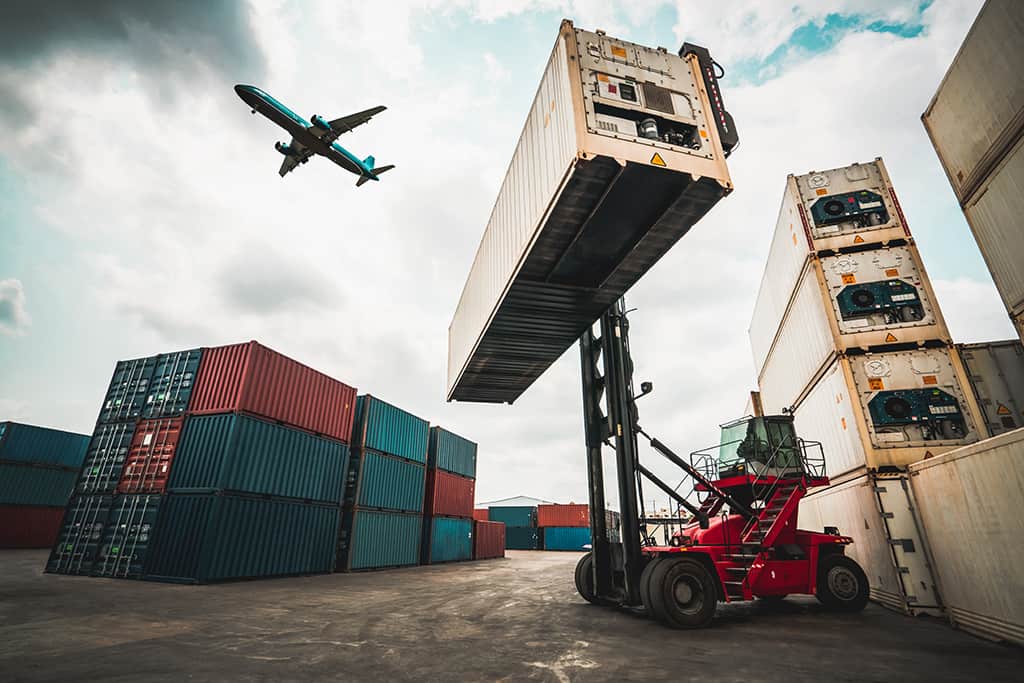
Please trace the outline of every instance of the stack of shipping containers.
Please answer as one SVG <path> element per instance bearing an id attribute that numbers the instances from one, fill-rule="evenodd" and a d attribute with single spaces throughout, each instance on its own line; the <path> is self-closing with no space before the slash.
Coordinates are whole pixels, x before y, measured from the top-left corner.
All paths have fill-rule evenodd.
<path id="1" fill-rule="evenodd" d="M 358 397 L 351 463 L 346 482 L 342 528 L 338 540 L 337 571 L 350 571 L 419 565 L 423 519 L 429 427 L 429 422 L 370 395 Z"/>
<path id="2" fill-rule="evenodd" d="M 73 489 L 89 443 L 89 436 L 13 422 L 0 422 L 0 548 L 50 548 L 56 540 L 66 504 Z"/>
<path id="3" fill-rule="evenodd" d="M 903 552 L 914 544 L 890 544 L 892 538 L 913 538 L 914 519 L 892 519 L 894 507 L 906 512 L 908 505 L 896 499 L 907 489 L 905 469 L 911 463 L 981 439 L 985 428 L 961 361 L 953 345 L 926 272 L 882 160 L 789 178 L 751 324 L 750 335 L 765 413 L 793 412 L 798 435 L 821 443 L 833 486 L 810 496 L 800 509 L 808 528 L 837 525 L 857 541 L 852 551 L 870 576 L 874 598 L 901 609 L 926 610 L 939 604 L 923 553 Z M 891 478 L 886 487 L 875 480 L 880 472 Z"/>
<path id="4" fill-rule="evenodd" d="M 505 526 L 505 545 L 506 549 L 527 550 L 537 550 L 543 548 L 542 531 L 537 526 L 537 506 L 492 506 L 488 508 L 489 521 L 502 522 Z"/>
<path id="5" fill-rule="evenodd" d="M 537 505 L 537 524 L 541 531 L 544 550 L 584 551 L 590 543 L 590 521 L 588 504 L 553 504 Z"/>
<path id="6" fill-rule="evenodd" d="M 474 530 L 473 509 L 475 490 L 477 444 L 435 425 L 430 429 L 428 454 L 421 557 L 422 564 L 468 560 L 474 558 Z M 486 555 L 494 556 L 493 530 L 480 550 Z"/>

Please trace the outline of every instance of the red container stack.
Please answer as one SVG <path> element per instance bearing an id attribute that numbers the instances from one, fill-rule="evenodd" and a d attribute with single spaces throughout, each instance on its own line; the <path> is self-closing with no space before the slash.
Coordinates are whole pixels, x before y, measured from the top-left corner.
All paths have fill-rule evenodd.
<path id="1" fill-rule="evenodd" d="M 356 389 L 255 342 L 246 343 L 208 349 L 204 353 L 191 401 L 189 412 L 196 415 L 237 412 L 266 417 L 289 426 L 348 443 L 351 436 L 355 406 Z"/>
<path id="2" fill-rule="evenodd" d="M 494 522 L 476 519 L 474 523 L 473 544 L 473 559 L 488 559 L 505 557 L 505 524 L 501 522 Z"/>
<path id="3" fill-rule="evenodd" d="M 464 477 L 438 469 L 428 468 L 426 478 L 425 514 L 432 516 L 443 516 L 463 518 L 473 517 L 474 509 L 475 480 Z"/>
<path id="4" fill-rule="evenodd" d="M 4 522 L 0 527 L 0 548 L 8 549 L 27 548 L 43 548 L 53 546 L 56 542 L 60 530 L 64 512 L 64 507 L 25 505 L 0 505 L 0 517 Z"/>
<path id="5" fill-rule="evenodd" d="M 483 509 L 473 509 L 473 519 L 481 521 L 489 521 L 489 511 L 488 507 Z"/>
<path id="6" fill-rule="evenodd" d="M 589 506 L 585 504 L 541 504 L 537 506 L 537 527 L 548 527 L 589 527 Z"/>
<path id="7" fill-rule="evenodd" d="M 166 488 L 178 442 L 181 434 L 184 417 L 140 421 L 137 427 L 131 443 L 122 475 L 116 489 L 117 493 L 163 493 Z"/>

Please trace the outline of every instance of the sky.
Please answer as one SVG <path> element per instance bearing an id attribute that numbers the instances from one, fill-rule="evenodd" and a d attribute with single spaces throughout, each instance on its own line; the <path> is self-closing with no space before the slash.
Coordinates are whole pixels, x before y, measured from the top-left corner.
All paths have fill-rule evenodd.
<path id="1" fill-rule="evenodd" d="M 427 0 L 388 2 L 50 1 L 44 14 L 24 0 L 14 0 L 0 25 L 0 384 L 0 417 L 90 433 L 115 360 L 252 339 L 479 442 L 478 501 L 523 495 L 565 502 L 587 500 L 578 357 L 574 346 L 512 406 L 445 403 L 446 329 L 563 16 L 629 41 L 676 50 L 685 41 L 706 45 L 727 71 L 721 87 L 742 141 L 728 162 L 736 188 L 628 293 L 637 380 L 653 380 L 656 391 L 639 402 L 643 427 L 683 454 L 716 443 L 719 424 L 743 414 L 748 392 L 756 386 L 747 328 L 787 176 L 883 156 L 956 342 L 1012 338 L 1013 330 L 919 119 L 978 11 L 982 0 L 695 1 Z M 350 151 L 398 168 L 357 191 L 353 176 L 319 158 L 281 179 L 274 143 L 287 135 L 264 118 L 252 115 L 231 89 L 235 83 L 256 84 L 304 116 L 333 118 L 383 103 L 389 110 L 340 140 Z M 646 450 L 641 459 L 668 478 L 672 472 Z"/>

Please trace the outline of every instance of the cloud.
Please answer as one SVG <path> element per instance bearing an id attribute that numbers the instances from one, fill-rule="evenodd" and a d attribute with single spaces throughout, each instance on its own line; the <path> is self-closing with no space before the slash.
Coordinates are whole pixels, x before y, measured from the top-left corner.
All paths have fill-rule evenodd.
<path id="1" fill-rule="evenodd" d="M 341 295 L 332 281 L 296 259 L 290 259 L 271 246 L 251 244 L 241 250 L 237 257 L 225 264 L 217 277 L 225 304 L 230 308 L 245 313 L 263 314 L 296 309 L 316 309 L 322 306 L 341 306 Z"/>
<path id="2" fill-rule="evenodd" d="M 11 278 L 0 280 L 0 333 L 10 336 L 24 336 L 31 324 L 31 319 L 26 309 L 26 300 L 23 286 L 20 280 Z"/>
<path id="3" fill-rule="evenodd" d="M 933 287 L 954 341 L 960 343 L 973 343 L 1015 338 L 1016 334 L 992 280 L 981 281 L 965 277 L 951 279 L 936 279 L 932 281 Z"/>

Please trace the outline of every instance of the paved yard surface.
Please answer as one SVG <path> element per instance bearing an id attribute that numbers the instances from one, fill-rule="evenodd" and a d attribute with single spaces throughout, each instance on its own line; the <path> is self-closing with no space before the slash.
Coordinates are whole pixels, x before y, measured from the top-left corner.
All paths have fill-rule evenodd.
<path id="1" fill-rule="evenodd" d="M 508 559 L 372 573 L 316 576 L 201 586 L 43 575 L 46 551 L 0 551 L 0 680 L 289 680 L 329 679 L 347 681 L 768 681 L 1019 681 L 1024 665 L 1024 651 L 980 640 L 935 620 L 906 618 L 874 605 L 854 616 L 827 613 L 812 599 L 791 599 L 776 607 L 755 603 L 725 606 L 711 629 L 693 632 L 669 631 L 644 618 L 589 605 L 576 596 L 571 577 L 578 554 L 510 551 Z"/>

